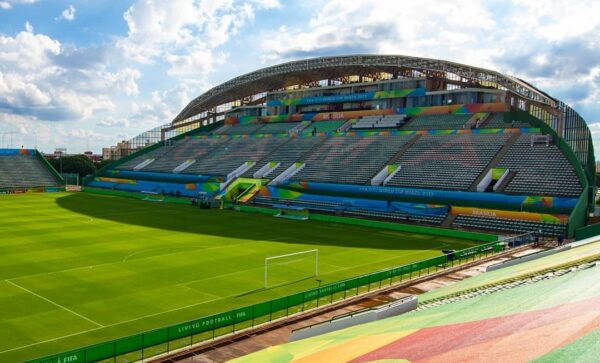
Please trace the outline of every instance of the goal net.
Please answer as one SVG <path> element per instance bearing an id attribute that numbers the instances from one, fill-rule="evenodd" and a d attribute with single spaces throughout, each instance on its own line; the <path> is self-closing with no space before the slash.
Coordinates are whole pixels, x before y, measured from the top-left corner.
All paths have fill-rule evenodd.
<path id="1" fill-rule="evenodd" d="M 313 277 L 318 276 L 318 265 L 319 249 L 305 251 L 269 257 L 265 258 L 264 283 L 265 288 L 281 285 L 298 281 Z"/>
<path id="2" fill-rule="evenodd" d="M 142 200 L 146 201 L 159 202 L 164 202 L 164 197 L 161 193 L 150 191 L 142 191 L 143 196 Z"/>

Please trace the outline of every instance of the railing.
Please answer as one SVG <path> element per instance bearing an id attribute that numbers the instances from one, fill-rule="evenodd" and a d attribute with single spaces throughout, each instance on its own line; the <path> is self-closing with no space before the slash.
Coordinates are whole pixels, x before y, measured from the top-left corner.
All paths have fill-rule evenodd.
<path id="1" fill-rule="evenodd" d="M 210 340 L 303 312 L 350 298 L 387 286 L 414 279 L 493 255 L 513 246 L 520 246 L 534 241 L 534 235 L 530 233 L 505 240 L 489 243 L 466 249 L 449 252 L 440 256 L 382 270 L 329 284 L 277 299 L 256 304 L 178 324 L 51 356 L 30 361 L 30 363 L 95 362 L 135 362 Z"/>

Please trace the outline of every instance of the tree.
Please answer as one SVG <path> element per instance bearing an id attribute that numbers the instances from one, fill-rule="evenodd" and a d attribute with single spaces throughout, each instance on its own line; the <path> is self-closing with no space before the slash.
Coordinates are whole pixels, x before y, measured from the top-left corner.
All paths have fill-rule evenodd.
<path id="1" fill-rule="evenodd" d="M 62 157 L 62 173 L 74 173 L 78 174 L 81 178 L 87 175 L 92 174 L 96 171 L 96 167 L 92 161 L 88 157 L 84 155 L 75 155 L 69 156 Z M 57 171 L 61 171 L 61 159 L 56 159 L 52 164 L 56 169 Z"/>
<path id="2" fill-rule="evenodd" d="M 95 163 L 96 169 L 98 170 L 114 161 L 112 160 L 106 159 L 108 160 L 103 160 Z"/>

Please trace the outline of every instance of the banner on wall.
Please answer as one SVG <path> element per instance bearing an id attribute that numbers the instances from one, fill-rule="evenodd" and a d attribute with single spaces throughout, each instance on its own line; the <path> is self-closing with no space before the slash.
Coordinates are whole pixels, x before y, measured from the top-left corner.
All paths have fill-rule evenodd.
<path id="1" fill-rule="evenodd" d="M 6 156 L 25 155 L 35 155 L 36 151 L 33 149 L 0 149 L 0 156 Z"/>
<path id="2" fill-rule="evenodd" d="M 401 89 L 386 91 L 356 93 L 332 95 L 328 96 L 321 96 L 281 99 L 271 100 L 267 102 L 267 106 L 272 107 L 282 106 L 303 105 L 333 103 L 362 101 L 367 101 L 381 99 L 397 98 L 411 96 L 424 96 L 426 92 L 425 88 L 416 88 L 414 89 Z"/>
<path id="3" fill-rule="evenodd" d="M 484 217 L 502 218 L 511 219 L 529 220 L 532 221 L 548 223 L 555 223 L 566 224 L 569 216 L 561 214 L 549 214 L 526 212 L 510 211 L 490 209 L 486 209 L 465 207 L 457 207 L 453 206 L 450 210 L 451 215 L 460 215 Z"/>
<path id="4" fill-rule="evenodd" d="M 174 183 L 153 181 L 141 180 L 135 180 L 101 177 L 97 177 L 87 185 L 89 186 L 135 192 L 150 192 L 163 193 L 167 195 L 177 195 L 178 192 L 180 196 L 197 197 L 199 193 L 214 194 L 220 190 L 220 183 L 216 182 L 192 183 Z"/>
<path id="5" fill-rule="evenodd" d="M 264 186 L 259 191 L 260 195 L 266 197 L 304 201 L 333 203 L 339 206 L 340 210 L 366 209 L 375 211 L 398 212 L 414 215 L 440 216 L 448 213 L 448 206 L 424 203 L 400 202 L 396 201 L 376 200 L 361 198 L 343 197 L 320 195 L 304 193 L 297 191 L 289 190 L 271 186 Z"/>
<path id="6" fill-rule="evenodd" d="M 526 196 L 511 195 L 499 193 L 488 193 L 457 191 L 446 191 L 440 190 L 394 187 L 362 185 L 351 185 L 313 182 L 299 181 L 287 181 L 278 186 L 282 188 L 318 194 L 340 194 L 349 195 L 353 194 L 358 197 L 369 198 L 369 196 L 379 199 L 385 199 L 396 200 L 404 198 L 422 199 L 425 201 L 438 199 L 450 204 L 465 202 L 472 202 L 496 204 L 505 207 L 521 208 L 523 206 L 543 207 L 550 208 L 573 209 L 577 202 L 577 198 L 548 197 Z"/>

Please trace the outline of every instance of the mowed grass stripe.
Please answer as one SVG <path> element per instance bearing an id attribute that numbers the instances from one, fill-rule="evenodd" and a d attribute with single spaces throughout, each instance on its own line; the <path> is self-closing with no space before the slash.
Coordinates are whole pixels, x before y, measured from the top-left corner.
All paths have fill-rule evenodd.
<path id="1" fill-rule="evenodd" d="M 320 272 L 319 279 L 326 283 L 379 269 L 439 255 L 441 247 L 465 248 L 474 242 L 414 234 L 408 234 L 363 227 L 308 221 L 296 221 L 217 210 L 201 210 L 189 206 L 146 202 L 110 196 L 59 193 L 10 196 L 0 196 L 0 253 L 4 253 L 0 265 L 0 280 L 9 279 L 28 290 L 105 326 L 97 329 L 78 317 L 68 318 L 62 308 L 51 309 L 27 297 L 27 291 L 13 291 L 0 297 L 0 309 L 15 309 L 15 313 L 0 318 L 0 361 L 16 361 L 96 343 L 278 297 L 317 286 L 318 282 L 311 278 L 288 283 L 314 269 L 314 262 L 292 264 L 273 280 L 281 285 L 267 290 L 262 289 L 265 257 L 319 248 Z M 18 328 L 27 322 L 32 329 Z M 48 323 L 39 322 L 42 315 Z M 27 304 L 22 310 L 15 306 Z"/>

